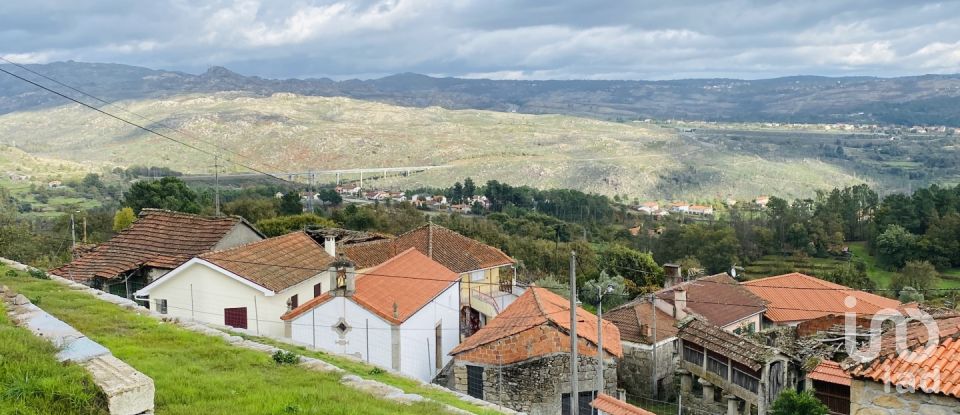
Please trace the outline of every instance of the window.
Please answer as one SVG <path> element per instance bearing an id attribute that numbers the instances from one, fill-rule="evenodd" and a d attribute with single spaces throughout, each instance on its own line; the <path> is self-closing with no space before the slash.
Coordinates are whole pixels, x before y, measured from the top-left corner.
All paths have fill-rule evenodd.
<path id="1" fill-rule="evenodd" d="M 165 299 L 157 299 L 156 302 L 157 307 L 157 311 L 161 314 L 167 314 L 168 312 L 167 300 Z"/>
<path id="2" fill-rule="evenodd" d="M 299 306 L 298 295 L 292 295 L 294 296 L 290 297 L 287 303 L 288 307 L 289 310 L 293 310 Z"/>
<path id="3" fill-rule="evenodd" d="M 482 271 L 474 271 L 470 273 L 470 281 L 474 282 L 481 281 L 485 280 L 485 271 L 480 270 Z"/>
<path id="4" fill-rule="evenodd" d="M 313 286 L 313 297 L 317 297 L 323 294 L 322 285 L 322 283 L 318 283 Z"/>
<path id="5" fill-rule="evenodd" d="M 597 411 L 590 404 L 595 398 L 596 391 L 584 391 L 578 393 L 578 414 L 583 415 L 597 415 Z M 568 415 L 571 413 L 570 406 L 570 393 L 564 393 L 562 396 L 562 406 L 561 411 L 562 415 Z"/>
<path id="6" fill-rule="evenodd" d="M 483 399 L 483 367 L 467 365 L 467 394 L 472 397 L 479 399 Z"/>
<path id="7" fill-rule="evenodd" d="M 248 329 L 247 314 L 247 307 L 241 307 L 237 308 L 224 308 L 224 324 L 227 326 L 244 329 Z"/>
<path id="8" fill-rule="evenodd" d="M 701 351 L 696 349 L 689 344 L 684 344 L 683 355 L 685 361 L 695 364 L 699 366 L 703 365 L 704 359 L 704 353 Z"/>

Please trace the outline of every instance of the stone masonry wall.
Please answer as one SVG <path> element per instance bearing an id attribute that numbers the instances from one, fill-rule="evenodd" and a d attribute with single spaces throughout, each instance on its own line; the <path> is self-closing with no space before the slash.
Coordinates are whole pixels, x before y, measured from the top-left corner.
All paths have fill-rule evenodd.
<path id="1" fill-rule="evenodd" d="M 921 391 L 898 393 L 895 386 L 890 386 L 889 393 L 883 384 L 871 381 L 853 380 L 851 387 L 851 415 L 896 415 L 905 414 L 928 415 L 943 415 L 960 414 L 960 399 L 940 395 L 928 394 Z"/>
<path id="2" fill-rule="evenodd" d="M 569 354 L 558 353 L 509 365 L 484 365 L 484 400 L 532 415 L 552 415 L 561 413 L 562 394 L 571 392 Z M 595 391 L 597 387 L 597 359 L 589 356 L 579 356 L 579 383 L 577 388 L 581 391 Z M 613 395 L 617 387 L 616 362 L 612 359 L 607 359 L 604 374 L 605 392 Z M 457 391 L 467 392 L 467 366 L 474 363 L 457 360 L 453 369 Z"/>
<path id="3" fill-rule="evenodd" d="M 630 395 L 649 397 L 654 391 L 651 384 L 652 371 L 656 366 L 657 379 L 663 379 L 662 383 L 666 384 L 665 393 L 658 397 L 659 400 L 670 400 L 675 396 L 676 388 L 672 387 L 674 383 L 676 368 L 675 355 L 675 344 L 671 342 L 662 344 L 657 347 L 656 362 L 653 362 L 653 354 L 651 348 L 628 342 L 622 342 L 623 350 L 623 358 L 619 360 L 617 373 L 620 386 Z"/>

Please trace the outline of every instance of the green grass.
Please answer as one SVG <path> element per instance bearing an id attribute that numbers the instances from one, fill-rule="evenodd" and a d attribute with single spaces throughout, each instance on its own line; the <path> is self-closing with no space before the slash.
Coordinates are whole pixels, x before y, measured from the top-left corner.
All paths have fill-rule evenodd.
<path id="1" fill-rule="evenodd" d="M 55 357 L 57 350 L 51 343 L 35 336 L 27 330 L 14 326 L 7 316 L 3 304 L 0 302 L 0 414 L 38 415 L 43 414 L 83 414 L 98 415 L 107 413 L 105 400 L 85 370 L 77 365 L 59 363 Z"/>
<path id="2" fill-rule="evenodd" d="M 761 278 L 793 272 L 799 272 L 809 275 L 823 277 L 846 263 L 846 261 L 837 259 L 827 258 L 807 258 L 801 261 L 796 260 L 794 257 L 775 255 L 766 255 L 760 259 L 752 262 L 744 268 L 744 277 L 751 280 Z"/>
<path id="3" fill-rule="evenodd" d="M 888 288 L 897 272 L 887 271 L 878 265 L 877 259 L 869 254 L 865 242 L 850 242 L 849 249 L 854 256 L 863 260 L 867 266 L 867 271 L 869 278 L 877 284 L 877 288 L 882 289 Z"/>
<path id="4" fill-rule="evenodd" d="M 116 356 L 153 379 L 156 387 L 157 415 L 314 414 L 441 414 L 443 410 L 437 403 L 420 403 L 405 405 L 372 396 L 339 384 L 341 375 L 307 370 L 296 366 L 278 366 L 268 355 L 232 346 L 222 339 L 206 336 L 127 311 L 83 293 L 70 290 L 55 282 L 21 276 L 9 277 L 0 270 L 0 283 L 13 287 L 38 302 L 46 310 L 111 350 Z"/>
<path id="5" fill-rule="evenodd" d="M 402 389 L 404 392 L 418 394 L 427 398 L 478 414 L 497 414 L 498 412 L 478 407 L 461 400 L 452 394 L 423 386 L 418 382 L 411 379 L 395 375 L 382 371 L 374 371 L 375 367 L 356 360 L 325 353 L 321 351 L 314 351 L 300 346 L 292 345 L 267 338 L 247 335 L 243 333 L 233 333 L 233 334 L 262 343 L 270 345 L 305 356 L 316 358 L 340 367 L 350 373 L 355 374 L 367 379 L 375 380 Z"/>

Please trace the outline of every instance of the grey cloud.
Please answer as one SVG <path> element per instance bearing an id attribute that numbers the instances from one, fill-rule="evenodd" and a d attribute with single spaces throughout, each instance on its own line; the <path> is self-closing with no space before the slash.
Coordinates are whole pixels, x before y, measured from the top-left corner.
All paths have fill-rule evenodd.
<path id="1" fill-rule="evenodd" d="M 195 72 L 220 64 L 247 74 L 271 77 L 362 77 L 410 71 L 437 75 L 515 78 L 662 79 L 700 77 L 734 77 L 757 78 L 798 74 L 890 76 L 934 72 L 960 72 L 960 3 L 851 0 L 770 1 L 750 0 L 702 1 L 580 1 L 546 2 L 538 0 L 375 0 L 353 1 L 221 0 L 196 1 L 182 0 L 77 2 L 69 0 L 8 0 L 0 17 L 0 54 L 25 61 L 77 60 L 115 62 Z"/>

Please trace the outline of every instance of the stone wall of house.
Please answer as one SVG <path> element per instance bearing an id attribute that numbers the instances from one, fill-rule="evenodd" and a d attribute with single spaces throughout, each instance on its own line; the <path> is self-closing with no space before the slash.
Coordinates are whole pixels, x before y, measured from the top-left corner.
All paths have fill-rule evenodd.
<path id="1" fill-rule="evenodd" d="M 487 365 L 473 364 L 483 367 L 484 400 L 532 415 L 555 415 L 561 412 L 562 394 L 571 392 L 570 375 L 570 359 L 568 354 L 558 353 L 508 365 Z M 579 377 L 578 388 L 580 392 L 597 390 L 597 359 L 589 356 L 579 356 Z M 614 359 L 607 359 L 604 374 L 605 393 L 614 395 L 617 387 L 617 367 Z M 453 372 L 456 388 L 460 392 L 467 393 L 467 365 L 472 363 L 457 360 L 454 365 Z"/>
<path id="2" fill-rule="evenodd" d="M 960 399 L 940 395 L 928 394 L 921 391 L 898 393 L 895 386 L 890 386 L 888 391 L 883 384 L 871 381 L 853 380 L 851 387 L 851 415 L 896 415 L 905 414 L 928 415 L 943 415 L 960 414 Z"/>
<path id="3" fill-rule="evenodd" d="M 655 368 L 658 381 L 667 386 L 660 391 L 656 399 L 663 400 L 671 400 L 676 396 L 675 379 L 675 373 L 677 369 L 675 358 L 675 342 L 669 342 L 658 345 L 656 352 L 656 362 L 653 361 L 654 357 L 651 347 L 629 342 L 622 342 L 623 350 L 623 358 L 619 361 L 617 370 L 619 385 L 630 395 L 649 397 L 654 391 L 651 384 L 652 372 Z"/>

